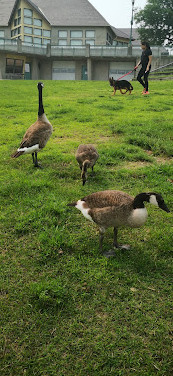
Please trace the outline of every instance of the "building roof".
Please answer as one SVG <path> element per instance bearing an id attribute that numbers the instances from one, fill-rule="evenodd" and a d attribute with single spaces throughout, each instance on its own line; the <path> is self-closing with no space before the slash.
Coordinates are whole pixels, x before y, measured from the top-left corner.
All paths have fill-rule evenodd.
<path id="1" fill-rule="evenodd" d="M 129 35 L 121 30 L 126 30 L 124 29 L 118 29 L 112 26 L 112 29 L 117 37 L 121 37 L 122 38 L 130 40 L 129 39 Z"/>
<path id="2" fill-rule="evenodd" d="M 88 0 L 31 0 L 33 1 L 28 0 L 28 2 L 34 6 L 37 11 L 41 12 L 42 15 L 49 21 L 52 26 L 74 26 L 78 27 L 85 26 L 94 27 L 105 26 L 110 27 L 110 25 L 105 19 L 94 7 Z M 15 0 L 0 0 L 0 26 L 7 26 L 10 19 L 13 8 L 16 2 Z"/>
<path id="3" fill-rule="evenodd" d="M 135 46 L 139 46 L 140 44 L 140 40 L 141 42 L 140 36 L 137 30 L 137 28 L 133 28 L 132 31 L 132 45 Z M 127 35 L 127 38 L 130 38 L 130 33 L 131 29 L 129 28 L 120 28 L 119 30 Z"/>

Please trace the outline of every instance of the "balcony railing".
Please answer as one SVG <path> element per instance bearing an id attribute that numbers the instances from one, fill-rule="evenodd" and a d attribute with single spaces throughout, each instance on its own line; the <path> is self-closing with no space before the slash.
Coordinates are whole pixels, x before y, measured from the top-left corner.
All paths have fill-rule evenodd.
<path id="1" fill-rule="evenodd" d="M 37 55 L 51 57 L 76 57 L 76 58 L 80 57 L 85 58 L 83 57 L 100 58 L 126 58 L 130 57 L 137 58 L 141 56 L 141 47 L 132 47 L 130 50 L 129 47 L 104 46 L 92 46 L 88 45 L 82 46 L 67 46 L 49 45 L 51 44 L 46 45 L 32 44 L 19 41 L 21 40 L 0 39 L 0 51 L 8 52 L 12 52 L 23 53 L 29 55 Z M 155 46 L 151 48 L 154 57 L 160 57 L 167 54 L 165 47 Z"/>

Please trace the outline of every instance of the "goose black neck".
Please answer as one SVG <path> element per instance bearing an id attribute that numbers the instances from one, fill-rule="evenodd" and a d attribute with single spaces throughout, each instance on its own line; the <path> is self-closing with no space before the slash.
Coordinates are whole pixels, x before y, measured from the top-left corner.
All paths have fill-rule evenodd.
<path id="1" fill-rule="evenodd" d="M 42 97 L 42 86 L 39 86 L 38 91 L 39 89 L 39 103 L 38 116 L 41 116 L 44 112 L 43 102 Z"/>
<path id="2" fill-rule="evenodd" d="M 134 199 L 133 204 L 133 208 L 135 209 L 139 208 L 143 208 L 145 207 L 144 202 L 144 201 L 149 202 L 150 195 L 146 193 L 141 193 L 137 195 Z"/>

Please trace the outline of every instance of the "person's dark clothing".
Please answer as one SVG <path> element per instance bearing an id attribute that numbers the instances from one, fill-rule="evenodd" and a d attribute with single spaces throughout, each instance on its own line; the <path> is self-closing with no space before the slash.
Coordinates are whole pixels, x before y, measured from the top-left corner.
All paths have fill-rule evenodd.
<path id="1" fill-rule="evenodd" d="M 146 90 L 147 92 L 148 90 L 148 76 L 150 72 L 151 68 L 151 65 L 148 72 L 147 70 L 146 74 L 145 71 L 147 69 L 142 67 L 139 72 L 137 78 L 137 79 L 142 85 Z M 142 80 L 142 76 L 144 76 L 144 81 Z"/>
<path id="2" fill-rule="evenodd" d="M 153 55 L 152 54 L 152 52 L 150 48 L 145 50 L 142 52 L 141 58 L 141 62 L 142 68 L 147 68 L 147 67 L 149 60 L 149 56 Z"/>
<path id="3" fill-rule="evenodd" d="M 149 71 L 146 72 L 146 70 L 149 60 L 149 56 L 153 55 L 152 54 L 152 52 L 150 48 L 143 51 L 141 57 L 141 64 L 142 66 L 138 74 L 137 79 L 144 88 L 148 91 L 148 76 L 150 72 L 151 68 L 151 66 L 150 64 Z M 142 80 L 142 76 L 144 76 L 144 81 Z"/>

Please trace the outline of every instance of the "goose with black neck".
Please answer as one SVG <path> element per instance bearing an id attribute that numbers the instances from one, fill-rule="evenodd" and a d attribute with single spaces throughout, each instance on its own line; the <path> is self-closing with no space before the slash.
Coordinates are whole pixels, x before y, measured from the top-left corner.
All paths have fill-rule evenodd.
<path id="1" fill-rule="evenodd" d="M 44 112 L 43 102 L 42 95 L 42 90 L 44 86 L 42 82 L 39 82 L 37 86 L 39 94 L 39 101 L 38 116 L 37 121 L 28 128 L 17 151 L 10 156 L 13 158 L 17 158 L 22 155 L 28 154 L 32 154 L 33 163 L 35 167 L 41 167 L 37 159 L 37 153 L 45 147 L 53 131 L 53 128 L 51 124 L 47 118 Z"/>
<path id="2" fill-rule="evenodd" d="M 88 219 L 93 223 L 96 223 L 99 227 L 100 238 L 99 239 L 99 248 L 102 253 L 104 234 L 107 228 L 112 227 L 114 228 L 114 240 L 113 244 L 114 248 L 118 248 L 126 250 L 130 249 L 130 245 L 119 245 L 117 238 L 118 228 L 121 227 L 140 227 L 144 225 L 147 219 L 148 215 L 144 202 L 150 203 L 167 212 L 170 212 L 164 201 L 164 200 L 160 194 L 154 192 L 142 193 L 138 194 L 135 198 L 122 191 L 108 190 L 93 193 L 79 200 L 67 205 L 69 206 L 73 206 L 80 210 L 84 216 Z M 113 250 L 103 254 L 107 257 L 115 256 L 115 252 Z"/>

